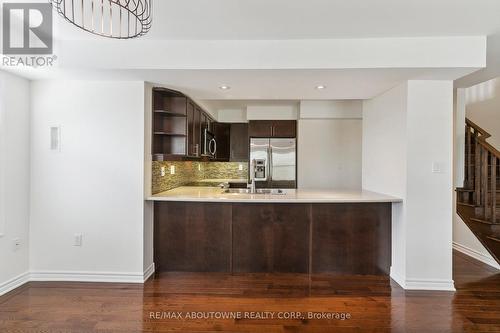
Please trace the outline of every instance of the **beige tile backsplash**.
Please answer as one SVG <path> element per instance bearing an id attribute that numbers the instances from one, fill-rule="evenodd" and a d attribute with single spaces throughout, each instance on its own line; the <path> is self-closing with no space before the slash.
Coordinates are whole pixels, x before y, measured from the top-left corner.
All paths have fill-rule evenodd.
<path id="1" fill-rule="evenodd" d="M 248 167 L 247 163 L 231 162 L 195 162 L 187 161 L 173 162 L 165 161 L 161 162 L 155 160 L 152 164 L 152 193 L 154 194 L 191 183 L 206 179 L 247 179 Z M 170 171 L 171 166 L 175 166 L 175 174 L 171 176 Z M 161 167 L 165 167 L 165 176 L 161 177 Z M 240 165 L 242 165 L 242 170 L 238 170 Z"/>

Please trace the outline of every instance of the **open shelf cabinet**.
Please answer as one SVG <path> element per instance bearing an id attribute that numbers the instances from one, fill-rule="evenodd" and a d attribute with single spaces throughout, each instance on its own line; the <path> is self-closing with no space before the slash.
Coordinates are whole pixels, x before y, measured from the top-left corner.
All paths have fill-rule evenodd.
<path id="1" fill-rule="evenodd" d="M 187 121 L 186 106 L 187 108 L 187 97 L 179 94 L 176 92 L 163 89 L 154 88 L 153 91 L 153 129 L 152 152 L 155 160 L 176 159 L 177 154 L 180 157 L 186 155 Z"/>

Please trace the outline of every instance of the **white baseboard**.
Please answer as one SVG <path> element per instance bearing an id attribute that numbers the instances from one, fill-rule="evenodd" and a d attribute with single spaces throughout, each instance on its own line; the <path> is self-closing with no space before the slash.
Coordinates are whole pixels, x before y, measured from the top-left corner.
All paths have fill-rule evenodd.
<path id="1" fill-rule="evenodd" d="M 27 272 L 25 272 L 1 284 L 0 285 L 0 296 L 5 294 L 21 286 L 29 281 L 30 274 Z"/>
<path id="2" fill-rule="evenodd" d="M 62 281 L 69 282 L 102 282 L 125 283 L 144 283 L 144 272 L 133 273 L 111 272 L 96 272 L 74 271 L 36 271 L 30 273 L 30 281 L 43 281 L 48 282 L 53 281 L 58 282 Z"/>
<path id="3" fill-rule="evenodd" d="M 155 264 L 153 263 L 144 271 L 143 276 L 143 282 L 147 281 L 154 273 L 155 271 Z"/>
<path id="4" fill-rule="evenodd" d="M 9 292 L 17 288 L 30 281 L 57 282 L 94 282 L 117 283 L 144 283 L 155 271 L 155 266 L 153 262 L 144 272 L 140 273 L 104 272 L 60 271 L 40 271 L 26 272 L 12 279 L 0 284 L 0 296 Z"/>
<path id="5" fill-rule="evenodd" d="M 429 279 L 406 279 L 402 276 L 393 271 L 392 266 L 390 272 L 390 277 L 404 289 L 407 290 L 419 290 L 452 291 L 456 291 L 453 280 Z"/>
<path id="6" fill-rule="evenodd" d="M 398 274 L 394 271 L 392 265 L 390 268 L 390 276 L 392 280 L 393 280 L 400 286 L 404 289 L 405 289 L 405 281 L 403 277 Z"/>
<path id="7" fill-rule="evenodd" d="M 405 282 L 405 290 L 424 290 L 447 291 L 456 291 L 453 280 L 445 280 L 435 279 L 437 280 L 429 279 L 407 279 Z"/>
<path id="8" fill-rule="evenodd" d="M 492 267 L 500 270 L 500 266 L 491 256 L 487 255 L 484 254 L 476 250 L 472 249 L 468 247 L 455 242 L 453 242 L 453 249 L 454 249 L 477 260 L 486 264 Z"/>

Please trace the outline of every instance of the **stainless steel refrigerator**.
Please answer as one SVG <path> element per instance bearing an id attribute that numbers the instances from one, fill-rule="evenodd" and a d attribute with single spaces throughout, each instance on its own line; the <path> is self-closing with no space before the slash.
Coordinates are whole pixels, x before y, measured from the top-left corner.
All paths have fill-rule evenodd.
<path id="1" fill-rule="evenodd" d="M 256 188 L 296 188 L 296 139 L 288 138 L 250 138 L 250 167 L 249 169 L 251 173 L 250 178 L 256 180 Z"/>

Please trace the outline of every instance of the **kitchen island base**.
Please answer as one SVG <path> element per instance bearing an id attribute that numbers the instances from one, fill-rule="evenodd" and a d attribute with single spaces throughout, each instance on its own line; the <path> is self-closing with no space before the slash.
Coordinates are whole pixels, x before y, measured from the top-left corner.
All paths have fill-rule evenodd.
<path id="1" fill-rule="evenodd" d="M 154 205 L 154 258 L 157 272 L 175 271 L 192 272 L 218 272 L 241 273 L 263 272 L 290 273 L 329 273 L 375 275 L 388 275 L 391 263 L 391 202 L 371 203 L 240 203 L 157 201 Z"/>

